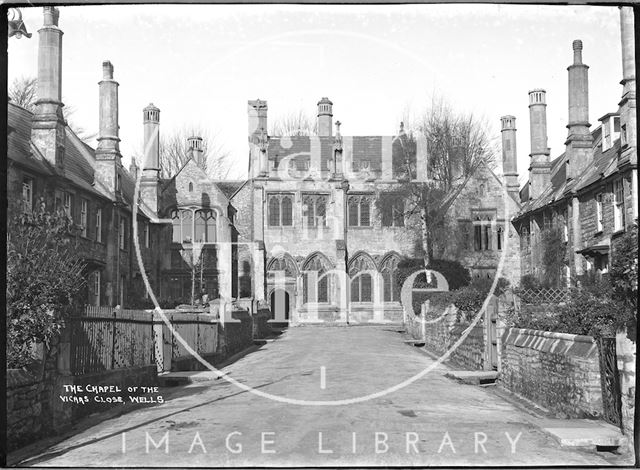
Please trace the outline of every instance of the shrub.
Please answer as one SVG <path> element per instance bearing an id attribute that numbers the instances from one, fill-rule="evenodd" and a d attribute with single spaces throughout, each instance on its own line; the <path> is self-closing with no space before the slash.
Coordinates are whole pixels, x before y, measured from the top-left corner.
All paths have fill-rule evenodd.
<path id="1" fill-rule="evenodd" d="M 531 274 L 527 274 L 523 276 L 522 275 L 520 283 L 520 288 L 526 290 L 537 290 L 541 288 L 541 284 L 535 276 Z"/>
<path id="2" fill-rule="evenodd" d="M 25 366 L 32 362 L 31 352 L 35 343 L 43 343 L 47 348 L 54 338 L 58 335 L 64 324 L 64 319 L 74 307 L 79 307 L 79 296 L 84 285 L 84 265 L 69 242 L 68 234 L 70 227 L 69 222 L 64 215 L 47 213 L 43 205 L 32 214 L 24 214 L 16 217 L 8 224 L 7 239 L 7 367 L 16 368 Z"/>
<path id="3" fill-rule="evenodd" d="M 448 282 L 450 290 L 455 290 L 469 284 L 470 278 L 468 271 L 463 265 L 456 261 L 446 260 L 432 260 L 429 269 L 440 272 Z M 400 289 L 407 278 L 416 271 L 424 269 L 423 259 L 419 258 L 409 258 L 401 261 L 398 265 L 398 269 L 396 277 L 396 283 Z M 424 274 L 421 274 L 416 277 L 414 287 L 427 287 L 426 279 Z"/>

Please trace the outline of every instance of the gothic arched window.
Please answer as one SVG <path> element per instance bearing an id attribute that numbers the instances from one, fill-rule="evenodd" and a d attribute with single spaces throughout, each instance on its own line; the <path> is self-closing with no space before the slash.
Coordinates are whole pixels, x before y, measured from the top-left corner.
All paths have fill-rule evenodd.
<path id="1" fill-rule="evenodd" d="M 329 265 L 318 255 L 314 255 L 306 264 L 303 270 L 303 299 L 304 303 L 325 303 L 329 302 L 329 289 L 330 285 L 329 280 L 329 276 L 324 274 L 329 270 Z"/>
<path id="2" fill-rule="evenodd" d="M 270 194 L 268 197 L 268 216 L 269 226 L 293 226 L 293 194 Z"/>
<path id="3" fill-rule="evenodd" d="M 497 235 L 496 239 L 497 243 L 497 250 L 502 250 L 503 242 L 503 236 L 504 234 L 502 226 L 498 226 L 497 231 Z"/>
<path id="4" fill-rule="evenodd" d="M 382 265 L 381 270 L 383 282 L 383 298 L 385 302 L 400 301 L 400 290 L 397 284 L 396 276 L 399 259 L 395 256 L 391 256 L 386 258 Z"/>
<path id="5" fill-rule="evenodd" d="M 371 302 L 372 300 L 373 281 L 372 274 L 364 271 L 376 271 L 375 265 L 373 263 L 369 258 L 363 255 L 359 255 L 350 263 L 349 274 L 351 278 L 351 283 L 350 287 L 351 293 L 350 297 L 352 302 Z"/>
<path id="6" fill-rule="evenodd" d="M 352 195 L 348 197 L 349 226 L 371 226 L 371 195 Z"/>

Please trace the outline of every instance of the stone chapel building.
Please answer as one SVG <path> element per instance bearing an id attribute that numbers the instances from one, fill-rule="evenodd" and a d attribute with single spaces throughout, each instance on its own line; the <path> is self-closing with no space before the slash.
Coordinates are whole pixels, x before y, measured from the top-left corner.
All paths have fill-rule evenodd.
<path id="1" fill-rule="evenodd" d="M 256 309 L 269 307 L 274 321 L 295 323 L 321 321 L 347 322 L 394 321 L 401 317 L 400 293 L 395 281 L 397 265 L 402 259 L 421 256 L 421 232 L 417 216 L 405 216 L 406 201 L 397 194 L 401 186 L 427 180 L 427 144 L 418 140 L 415 152 L 404 151 L 401 128 L 397 136 L 341 136 L 339 121 L 333 122 L 333 103 L 326 97 L 318 102 L 318 136 L 267 136 L 267 101 L 248 101 L 249 165 L 247 179 L 240 181 L 211 180 L 202 169 L 202 139 L 196 136 L 189 139 L 190 160 L 171 179 L 161 179 L 159 151 L 160 109 L 152 104 L 143 109 L 144 158 L 142 168 L 124 168 L 119 144 L 118 87 L 112 63 L 104 60 L 99 88 L 99 133 L 95 149 L 80 140 L 68 126 L 63 116 L 61 55 L 62 38 L 57 9 L 44 6 L 44 26 L 39 30 L 38 99 L 34 113 L 9 103 L 8 164 L 9 215 L 32 210 L 42 201 L 49 210 L 62 210 L 74 223 L 70 236 L 87 265 L 88 304 L 132 306 L 148 295 L 142 280 L 145 274 L 157 298 L 189 303 L 196 277 L 196 297 L 205 291 L 211 298 Z M 468 182 L 450 210 L 456 244 L 444 253 L 461 261 L 475 277 L 492 277 L 497 274 L 517 284 L 520 271 L 519 250 L 510 220 L 519 210 L 514 116 L 502 117 L 502 176 L 485 166 Z M 136 259 L 135 241 L 141 249 L 142 270 Z M 136 182 L 139 178 L 139 193 L 136 200 Z"/>

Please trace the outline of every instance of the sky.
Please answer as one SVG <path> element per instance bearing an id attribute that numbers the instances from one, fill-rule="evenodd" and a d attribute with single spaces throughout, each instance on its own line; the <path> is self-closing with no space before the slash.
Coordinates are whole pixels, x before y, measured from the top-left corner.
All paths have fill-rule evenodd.
<path id="1" fill-rule="evenodd" d="M 513 114 L 517 119 L 518 170 L 521 182 L 527 179 L 530 152 L 528 90 L 543 88 L 547 91 L 548 138 L 552 158 L 562 153 L 567 133 L 567 68 L 573 59 L 572 40 L 583 40 L 583 61 L 589 65 L 590 121 L 594 129 L 602 115 L 615 111 L 622 92 L 622 74 L 618 7 L 598 6 L 490 5 L 113 5 L 60 7 L 60 27 L 63 31 L 63 102 L 74 107 L 73 121 L 88 131 L 98 132 L 98 83 L 102 76 L 102 60 L 110 60 L 114 66 L 114 77 L 119 83 L 119 119 L 123 163 L 128 167 L 131 156 L 142 148 L 142 109 L 151 102 L 161 109 L 160 126 L 162 135 L 186 126 L 202 126 L 232 157 L 234 164 L 230 177 L 243 179 L 247 171 L 247 99 L 268 100 L 269 120 L 300 110 L 315 117 L 317 100 L 326 95 L 333 101 L 334 120 L 342 121 L 342 135 L 395 135 L 407 109 L 416 114 L 427 107 L 434 94 L 448 100 L 456 110 L 473 113 L 488 122 L 493 140 L 500 143 L 500 116 Z M 8 62 L 8 84 L 18 77 L 37 76 L 37 31 L 42 24 L 42 7 L 22 9 L 24 21 L 33 38 L 9 39 Z"/>

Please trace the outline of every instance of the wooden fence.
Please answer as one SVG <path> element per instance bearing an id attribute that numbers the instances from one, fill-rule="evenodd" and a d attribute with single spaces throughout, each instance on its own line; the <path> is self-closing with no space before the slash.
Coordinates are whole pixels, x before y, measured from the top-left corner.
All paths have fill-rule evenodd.
<path id="1" fill-rule="evenodd" d="M 163 311 L 171 324 L 171 329 L 158 313 L 151 310 L 124 310 L 119 308 L 86 306 L 84 315 L 71 317 L 68 321 L 68 327 L 70 331 L 70 367 L 72 375 L 82 375 L 123 368 L 156 365 L 159 372 L 172 370 L 177 360 L 192 358 L 191 354 L 178 338 L 177 333 L 194 351 L 203 356 L 215 353 L 218 348 L 218 325 L 217 316 L 201 312 L 187 312 L 172 310 Z"/>
<path id="2" fill-rule="evenodd" d="M 524 304 L 531 304 L 535 305 L 540 304 L 554 304 L 566 302 L 570 299 L 570 290 L 565 288 L 541 288 L 539 289 L 520 289 L 515 292 L 520 298 L 521 302 Z"/>
<path id="3" fill-rule="evenodd" d="M 107 307 L 86 306 L 83 316 L 71 317 L 69 321 L 70 335 L 70 363 L 72 375 L 80 375 L 122 368 L 149 365 L 155 363 L 153 327 L 153 312 L 141 310 L 124 310 Z"/>

